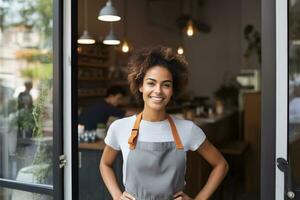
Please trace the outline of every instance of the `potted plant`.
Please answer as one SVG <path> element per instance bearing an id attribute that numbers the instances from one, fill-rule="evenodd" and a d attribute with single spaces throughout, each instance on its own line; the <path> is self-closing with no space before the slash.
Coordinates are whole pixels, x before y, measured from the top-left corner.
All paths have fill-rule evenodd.
<path id="1" fill-rule="evenodd" d="M 230 83 L 225 83 L 220 85 L 220 86 L 214 93 L 215 98 L 220 101 L 223 101 L 225 106 L 232 106 L 236 107 L 238 104 L 239 87 L 235 83 L 229 82 Z"/>

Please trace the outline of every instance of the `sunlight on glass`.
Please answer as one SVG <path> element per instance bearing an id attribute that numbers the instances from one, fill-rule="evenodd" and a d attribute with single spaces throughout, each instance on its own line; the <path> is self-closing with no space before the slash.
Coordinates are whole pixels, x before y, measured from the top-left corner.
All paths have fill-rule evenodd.
<path id="1" fill-rule="evenodd" d="M 28 1 L 10 0 L 8 1 L 0 1 L 0 107 L 0 178 L 15 180 L 21 182 L 36 183 L 52 185 L 52 166 L 53 118 L 52 113 L 53 104 L 52 100 L 53 52 L 52 46 L 53 16 L 52 0 L 34 0 Z"/>

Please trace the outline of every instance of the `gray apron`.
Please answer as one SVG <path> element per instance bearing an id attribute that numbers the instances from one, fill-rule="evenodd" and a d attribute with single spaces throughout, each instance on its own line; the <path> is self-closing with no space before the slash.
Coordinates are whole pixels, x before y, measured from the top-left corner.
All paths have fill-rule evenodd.
<path id="1" fill-rule="evenodd" d="M 174 194 L 184 189 L 185 181 L 186 159 L 186 154 L 184 150 L 175 125 L 171 117 L 168 116 L 168 120 L 172 131 L 174 142 L 139 142 L 137 141 L 139 129 L 139 125 L 142 118 L 142 112 L 137 117 L 128 142 L 130 149 L 127 160 L 126 173 L 125 190 L 130 194 L 136 198 L 136 200 L 166 200 L 173 199 Z"/>

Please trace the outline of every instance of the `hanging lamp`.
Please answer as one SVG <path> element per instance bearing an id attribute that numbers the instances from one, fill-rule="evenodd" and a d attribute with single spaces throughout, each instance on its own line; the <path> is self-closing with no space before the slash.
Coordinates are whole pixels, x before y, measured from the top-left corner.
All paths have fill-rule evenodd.
<path id="1" fill-rule="evenodd" d="M 182 55 L 184 53 L 184 49 L 183 49 L 182 45 L 179 45 L 177 49 L 177 54 Z"/>
<path id="2" fill-rule="evenodd" d="M 183 32 L 179 31 L 179 35 L 180 41 L 179 45 L 177 47 L 177 54 L 181 55 L 184 54 L 183 42 L 182 38 L 183 40 L 182 33 Z"/>
<path id="3" fill-rule="evenodd" d="M 100 11 L 98 16 L 98 20 L 112 22 L 118 21 L 122 18 L 117 14 L 117 10 L 113 7 L 112 2 L 111 0 L 108 0 L 106 4 Z"/>
<path id="4" fill-rule="evenodd" d="M 124 0 L 123 9 L 124 16 L 123 25 L 124 31 L 123 35 L 124 33 L 123 39 L 121 45 L 121 49 L 123 53 L 127 53 L 133 48 L 131 47 L 130 47 L 127 37 L 127 0 Z"/>
<path id="5" fill-rule="evenodd" d="M 82 44 L 94 44 L 95 42 L 95 40 L 89 35 L 88 30 L 87 13 L 87 0 L 84 0 L 84 29 L 83 34 L 77 41 L 77 43 Z"/>
<path id="6" fill-rule="evenodd" d="M 110 31 L 108 35 L 107 35 L 103 41 L 103 44 L 110 45 L 116 45 L 120 44 L 120 40 L 118 40 L 116 36 L 115 37 L 113 30 L 113 26 L 111 22 L 110 24 Z"/>
<path id="7" fill-rule="evenodd" d="M 186 31 L 187 36 L 192 37 L 194 34 L 196 29 L 195 28 L 193 21 L 191 19 L 189 20 L 188 21 L 185 29 Z"/>
<path id="8" fill-rule="evenodd" d="M 190 16 L 187 22 L 186 26 L 184 30 L 185 30 L 186 34 L 188 37 L 192 37 L 195 33 L 196 29 L 193 21 L 193 11 L 192 0 L 189 1 L 190 11 Z"/>

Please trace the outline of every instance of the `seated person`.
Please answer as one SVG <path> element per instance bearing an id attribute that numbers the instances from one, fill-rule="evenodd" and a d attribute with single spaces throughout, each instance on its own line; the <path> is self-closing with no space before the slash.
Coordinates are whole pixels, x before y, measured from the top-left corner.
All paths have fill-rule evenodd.
<path id="1" fill-rule="evenodd" d="M 107 124 L 109 117 L 114 117 L 121 118 L 125 116 L 131 114 L 117 107 L 123 102 L 124 97 L 126 93 L 124 89 L 118 86 L 111 86 L 107 91 L 106 95 L 104 99 L 90 106 L 85 109 L 84 108 L 81 114 L 80 114 L 78 122 L 83 125 L 85 126 L 85 130 L 93 130 L 97 129 L 97 124 Z"/>

